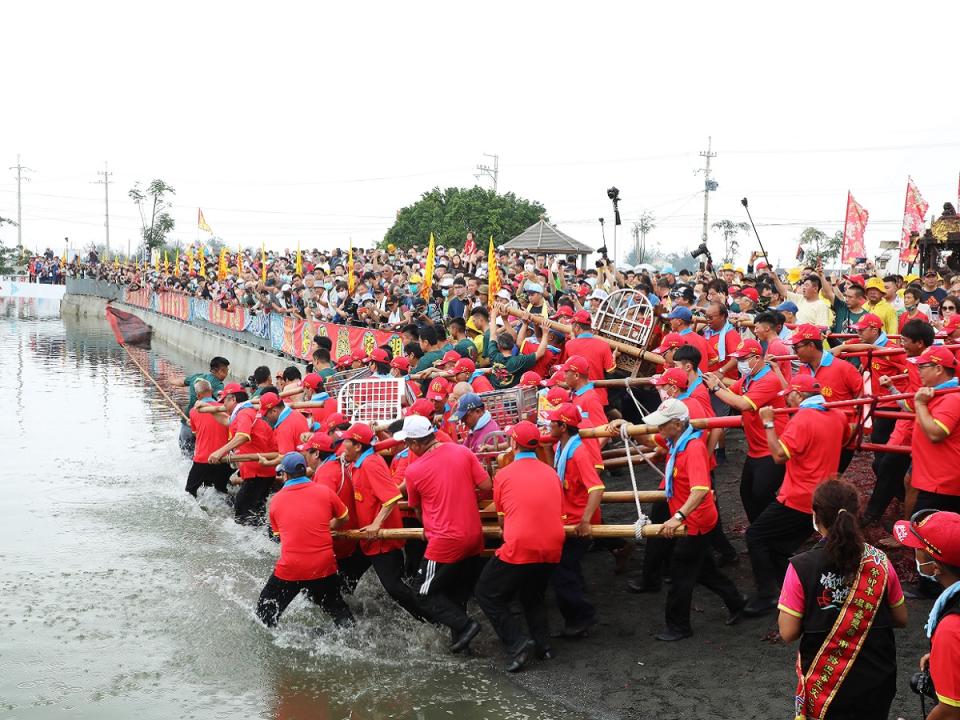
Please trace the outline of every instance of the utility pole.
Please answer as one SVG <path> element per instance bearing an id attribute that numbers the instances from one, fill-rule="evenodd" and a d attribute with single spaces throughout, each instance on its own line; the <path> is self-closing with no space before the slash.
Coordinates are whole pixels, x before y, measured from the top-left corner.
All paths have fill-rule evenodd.
<path id="1" fill-rule="evenodd" d="M 481 164 L 476 166 L 477 173 L 474 174 L 478 181 L 481 176 L 486 176 L 492 178 L 494 193 L 497 193 L 498 187 L 499 163 L 499 156 L 495 154 L 491 154 L 483 153 L 484 156 L 493 159 L 493 167 Z"/>
<path id="2" fill-rule="evenodd" d="M 21 184 L 24 180 L 29 181 L 29 178 L 23 175 L 24 171 L 32 172 L 32 170 L 22 164 L 20 155 L 18 153 L 17 158 L 17 165 L 9 168 L 11 170 L 17 170 L 16 178 L 17 182 L 17 223 L 18 245 L 21 249 L 23 247 L 22 238 L 22 211 Z"/>
<path id="3" fill-rule="evenodd" d="M 717 153 L 711 152 L 712 146 L 712 137 L 708 137 L 708 147 L 706 151 L 700 151 L 700 156 L 705 158 L 705 167 L 697 171 L 704 173 L 705 190 L 702 241 L 707 243 L 708 235 L 708 218 L 709 192 L 717 190 L 718 184 L 712 179 L 710 167 L 710 162 L 711 158 L 716 157 Z"/>
<path id="4" fill-rule="evenodd" d="M 109 196 L 108 187 L 111 182 L 109 178 L 113 173 L 109 172 L 106 160 L 104 166 L 104 171 L 98 171 L 98 175 L 102 176 L 102 179 L 95 181 L 95 184 L 100 184 L 104 185 L 105 195 L 105 239 L 106 243 L 105 258 L 103 262 L 109 262 L 110 254 L 109 214 Z"/>

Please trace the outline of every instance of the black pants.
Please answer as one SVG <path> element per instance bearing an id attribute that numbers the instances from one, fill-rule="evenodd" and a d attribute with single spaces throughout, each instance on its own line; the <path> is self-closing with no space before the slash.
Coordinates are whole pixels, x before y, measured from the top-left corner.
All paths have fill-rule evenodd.
<path id="1" fill-rule="evenodd" d="M 779 465 L 775 463 L 770 455 L 761 458 L 746 457 L 741 476 L 740 493 L 743 506 L 749 521 L 753 522 L 775 498 L 785 474 L 785 465 Z"/>
<path id="2" fill-rule="evenodd" d="M 824 720 L 888 720 L 890 708 L 896 694 L 897 686 L 896 672 L 894 672 L 872 689 L 848 698 L 841 690 L 828 708 L 824 716 Z"/>
<path id="3" fill-rule="evenodd" d="M 545 592 L 555 565 L 551 563 L 513 564 L 504 562 L 494 556 L 486 564 L 476 585 L 476 600 L 500 638 L 509 654 L 516 655 L 532 637 L 539 652 L 549 648 L 549 630 L 545 600 Z M 511 604 L 515 598 L 519 599 L 530 635 L 524 632 L 518 618 L 511 609 Z"/>
<path id="4" fill-rule="evenodd" d="M 848 448 L 842 448 L 838 468 L 838 475 L 842 475 L 850 464 L 855 454 L 855 450 Z"/>
<path id="5" fill-rule="evenodd" d="M 341 586 L 341 592 L 347 594 L 353 594 L 358 583 L 362 576 L 371 565 L 369 559 L 361 551 L 358 546 L 350 556 L 342 558 L 337 557 L 338 572 L 338 576 Z"/>
<path id="6" fill-rule="evenodd" d="M 185 487 L 185 491 L 195 497 L 199 488 L 203 486 L 215 488 L 218 492 L 226 493 L 230 477 L 233 471 L 229 464 L 211 464 L 194 462 L 189 472 Z"/>
<path id="7" fill-rule="evenodd" d="M 883 515 L 893 498 L 904 499 L 905 493 L 904 478 L 911 465 L 911 456 L 907 454 L 889 453 L 881 453 L 880 462 L 875 465 L 876 482 L 866 508 L 865 515 L 878 518 Z"/>
<path id="8" fill-rule="evenodd" d="M 340 594 L 338 581 L 335 574 L 318 579 L 294 581 L 282 580 L 271 574 L 259 597 L 256 612 L 261 621 L 270 628 L 276 626 L 280 616 L 293 599 L 302 591 L 306 591 L 308 598 L 323 609 L 334 621 L 339 626 L 353 624 L 353 615 Z"/>
<path id="9" fill-rule="evenodd" d="M 711 547 L 724 558 L 728 558 L 732 559 L 737 557 L 737 552 L 725 534 L 719 512 L 720 510 L 720 498 L 715 488 L 713 491 L 714 499 L 718 512 L 718 516 L 717 523 L 713 530 L 708 533 L 711 543 Z M 711 471 L 711 486 L 716 488 L 714 481 L 714 473 Z"/>
<path id="10" fill-rule="evenodd" d="M 960 495 L 950 495 L 926 491 L 922 490 L 918 490 L 916 503 L 914 509 L 914 513 L 921 510 L 932 509 L 960 513 Z"/>
<path id="11" fill-rule="evenodd" d="M 417 598 L 425 618 L 431 622 L 445 625 L 458 634 L 472 622 L 466 611 L 467 602 L 473 593 L 475 585 L 483 567 L 484 558 L 475 555 L 453 563 L 442 563 L 424 558 L 417 576 Z"/>
<path id="12" fill-rule="evenodd" d="M 644 543 L 644 556 L 641 574 L 643 585 L 652 588 L 660 587 L 664 574 L 668 571 L 672 553 L 675 546 L 675 541 L 661 537 L 655 536 L 646 539 Z M 651 507 L 649 517 L 652 523 L 659 524 L 666 522 L 670 516 L 668 505 L 666 501 L 653 503 Z"/>
<path id="13" fill-rule="evenodd" d="M 676 545 L 673 552 L 670 568 L 672 580 L 667 596 L 665 609 L 666 624 L 669 629 L 684 632 L 691 632 L 690 613 L 694 588 L 698 583 L 706 587 L 721 597 L 727 608 L 731 611 L 739 610 L 743 603 L 743 597 L 734 583 L 717 568 L 711 550 L 710 541 L 708 535 L 690 535 L 672 540 Z"/>
<path id="14" fill-rule="evenodd" d="M 426 541 L 422 540 L 407 540 L 404 544 L 403 550 L 404 560 L 404 577 L 410 580 L 416 577 L 418 571 L 426 549 Z M 416 518 L 406 517 L 402 519 L 403 527 L 408 528 L 419 528 L 423 526 Z"/>
<path id="15" fill-rule="evenodd" d="M 565 541 L 560 562 L 555 569 L 551 579 L 559 609 L 567 626 L 574 627 L 592 621 L 595 617 L 595 607 L 585 598 L 586 586 L 582 573 L 581 562 L 591 546 L 591 538 L 568 537 Z"/>
<path id="16" fill-rule="evenodd" d="M 276 480 L 275 476 L 244 479 L 234 501 L 235 519 L 237 523 L 248 525 L 263 525 L 266 508 L 266 501 Z"/>
<path id="17" fill-rule="evenodd" d="M 878 417 L 873 417 L 873 427 L 870 436 L 870 442 L 878 444 L 887 444 L 896 424 L 896 418 Z M 875 474 L 877 474 L 882 459 L 887 456 L 887 453 L 877 452 L 875 450 L 872 465 Z"/>
<path id="18" fill-rule="evenodd" d="M 398 549 L 376 555 L 366 556 L 358 549 L 354 556 L 350 559 L 349 570 L 350 576 L 357 578 L 353 583 L 354 587 L 368 567 L 372 566 L 381 584 L 388 595 L 411 615 L 418 620 L 422 620 L 424 615 L 421 605 L 413 589 L 403 581 L 403 575 L 404 561 L 402 551 Z"/>
<path id="19" fill-rule="evenodd" d="M 758 597 L 763 598 L 775 597 L 785 575 L 790 558 L 800 546 L 813 532 L 812 515 L 789 508 L 774 500 L 746 530 L 746 541 L 755 580 Z"/>

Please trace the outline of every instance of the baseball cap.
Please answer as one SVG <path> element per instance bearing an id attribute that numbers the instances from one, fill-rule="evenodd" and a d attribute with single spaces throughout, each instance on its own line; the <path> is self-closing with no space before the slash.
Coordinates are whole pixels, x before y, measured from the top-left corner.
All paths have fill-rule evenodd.
<path id="1" fill-rule="evenodd" d="M 453 350 L 445 352 L 440 360 L 434 362 L 434 365 L 439 366 L 458 362 L 462 356 L 457 352 Z"/>
<path id="2" fill-rule="evenodd" d="M 554 386 L 549 389 L 546 395 L 547 401 L 553 405 L 569 402 L 571 395 L 570 391 L 559 386 Z"/>
<path id="3" fill-rule="evenodd" d="M 820 384 L 810 375 L 794 375 L 790 381 L 788 387 L 777 394 L 780 396 L 785 396 L 794 391 L 804 393 L 819 392 L 821 388 Z"/>
<path id="4" fill-rule="evenodd" d="M 528 293 L 536 293 L 543 294 L 543 287 L 541 284 L 529 281 L 524 283 L 523 289 Z"/>
<path id="5" fill-rule="evenodd" d="M 436 378 L 430 382 L 425 397 L 429 400 L 441 400 L 446 398 L 450 391 L 449 385 L 445 379 L 441 378 Z"/>
<path id="6" fill-rule="evenodd" d="M 865 289 L 877 289 L 881 291 L 885 291 L 883 280 L 877 277 L 870 277 L 866 282 Z"/>
<path id="7" fill-rule="evenodd" d="M 755 288 L 750 287 L 746 287 L 740 291 L 739 296 L 745 297 L 751 300 L 755 303 L 759 302 L 759 294 Z"/>
<path id="8" fill-rule="evenodd" d="M 277 394 L 272 392 L 267 392 L 260 396 L 260 405 L 259 407 L 261 416 L 271 409 L 282 404 L 281 400 Z"/>
<path id="9" fill-rule="evenodd" d="M 672 349 L 675 349 L 683 346 L 685 342 L 682 336 L 678 333 L 671 332 L 664 335 L 659 346 L 653 351 L 658 354 L 662 354 Z"/>
<path id="10" fill-rule="evenodd" d="M 240 393 L 247 394 L 246 388 L 237 383 L 227 383 L 218 395 L 218 399 L 222 400 L 228 395 Z"/>
<path id="11" fill-rule="evenodd" d="M 942 346 L 931 346 L 924 351 L 920 356 L 907 359 L 916 365 L 929 364 L 934 364 L 949 368 L 957 368 L 957 359 L 952 351 Z"/>
<path id="12" fill-rule="evenodd" d="M 348 417 L 338 412 L 337 413 L 333 413 L 326 418 L 324 422 L 323 429 L 327 433 L 337 426 L 349 423 Z"/>
<path id="13" fill-rule="evenodd" d="M 572 318 L 574 314 L 573 310 L 569 305 L 563 305 L 558 308 L 556 313 L 552 317 L 552 319 L 565 318 Z"/>
<path id="14" fill-rule="evenodd" d="M 732 263 L 728 262 L 722 265 L 721 270 L 730 270 L 730 271 L 734 270 L 734 267 Z"/>
<path id="15" fill-rule="evenodd" d="M 367 356 L 368 361 L 385 363 L 389 362 L 390 358 L 388 353 L 383 348 L 377 347 Z"/>
<path id="16" fill-rule="evenodd" d="M 863 275 L 855 274 L 853 275 L 846 276 L 846 279 L 849 280 L 851 284 L 857 285 L 863 288 L 866 283 Z"/>
<path id="17" fill-rule="evenodd" d="M 390 363 L 390 367 L 398 369 L 405 373 L 409 372 L 410 368 L 410 363 L 407 357 L 399 356 L 393 358 Z"/>
<path id="18" fill-rule="evenodd" d="M 798 306 L 794 302 L 790 301 L 785 301 L 776 306 L 775 310 L 782 312 L 790 312 L 794 314 L 798 312 Z"/>
<path id="19" fill-rule="evenodd" d="M 323 377 L 317 373 L 308 373 L 303 379 L 301 383 L 303 387 L 315 390 L 323 387 L 324 383 Z"/>
<path id="20" fill-rule="evenodd" d="M 305 474 L 307 465 L 305 458 L 300 452 L 288 452 L 283 457 L 280 464 L 280 469 L 285 473 L 292 476 L 299 476 Z"/>
<path id="21" fill-rule="evenodd" d="M 797 327 L 792 335 L 787 342 L 791 345 L 795 345 L 801 342 L 808 341 L 822 341 L 822 333 L 819 328 L 811 324 L 802 324 Z"/>
<path id="22" fill-rule="evenodd" d="M 418 274 L 414 274 L 409 276 L 408 281 L 411 284 L 418 284 L 422 282 L 422 277 Z"/>
<path id="23" fill-rule="evenodd" d="M 654 386 L 661 387 L 667 385 L 672 385 L 680 389 L 686 389 L 689 384 L 689 378 L 687 372 L 680 368 L 671 368 L 654 378 Z"/>
<path id="24" fill-rule="evenodd" d="M 589 313 L 585 310 L 581 310 L 574 313 L 571 318 L 572 322 L 583 325 L 588 326 L 592 324 L 592 319 Z"/>
<path id="25" fill-rule="evenodd" d="M 453 414 L 458 420 L 462 420 L 469 411 L 485 407 L 483 401 L 476 393 L 466 393 L 461 397 Z"/>
<path id="26" fill-rule="evenodd" d="M 577 372 L 578 374 L 586 376 L 589 370 L 589 362 L 583 356 L 577 355 L 572 355 L 567 360 L 560 368 L 564 372 L 572 370 Z"/>
<path id="27" fill-rule="evenodd" d="M 425 398 L 418 399 L 407 408 L 404 414 L 407 417 L 415 415 L 419 415 L 425 417 L 431 417 L 436 410 L 433 402 Z"/>
<path id="28" fill-rule="evenodd" d="M 453 373 L 456 374 L 467 372 L 472 373 L 476 371 L 476 365 L 472 359 L 464 357 L 460 357 L 456 362 L 453 368 Z"/>
<path id="29" fill-rule="evenodd" d="M 666 267 L 662 268 L 660 272 L 665 275 L 668 274 L 675 274 L 675 269 L 671 266 L 664 266 Z"/>
<path id="30" fill-rule="evenodd" d="M 541 382 L 541 385 L 545 387 L 551 388 L 556 386 L 563 382 L 565 378 L 563 371 L 558 370 L 549 377 Z"/>
<path id="31" fill-rule="evenodd" d="M 876 315 L 871 313 L 867 313 L 862 316 L 858 322 L 852 325 L 852 328 L 856 330 L 862 330 L 870 328 L 877 329 L 883 329 L 884 325 L 883 320 Z"/>
<path id="32" fill-rule="evenodd" d="M 547 412 L 545 416 L 548 420 L 556 422 L 561 422 L 571 427 L 579 427 L 582 421 L 582 414 L 579 408 L 571 402 L 564 402 L 554 409 Z"/>
<path id="33" fill-rule="evenodd" d="M 918 512 L 910 521 L 903 520 L 895 522 L 893 530 L 894 537 L 902 544 L 911 548 L 924 550 L 935 559 L 952 566 L 960 565 L 960 514 L 944 511 L 936 511 L 917 519 Z"/>
<path id="34" fill-rule="evenodd" d="M 604 300 L 608 299 L 609 295 L 605 290 L 599 288 L 595 289 L 590 293 L 589 298 L 592 299 Z"/>
<path id="35" fill-rule="evenodd" d="M 519 383 L 519 387 L 539 387 L 542 380 L 540 374 L 534 371 L 526 371 L 521 377 Z"/>
<path id="36" fill-rule="evenodd" d="M 924 274 L 923 277 L 934 277 L 938 278 L 940 277 L 936 270 L 931 268 L 932 269 L 928 269 Z"/>
<path id="37" fill-rule="evenodd" d="M 669 295 L 672 298 L 677 298 L 682 297 L 691 301 L 694 299 L 695 295 L 694 290 L 690 285 L 684 284 L 679 284 L 670 290 Z"/>
<path id="38" fill-rule="evenodd" d="M 666 319 L 679 319 L 684 322 L 688 323 L 692 321 L 692 313 L 688 307 L 679 306 L 674 308 L 670 313 L 666 315 Z"/>
<path id="39" fill-rule="evenodd" d="M 332 452 L 334 449 L 334 440 L 328 433 L 317 431 L 306 441 L 297 446 L 298 452 L 303 452 L 310 449 L 314 449 L 323 452 Z"/>
<path id="40" fill-rule="evenodd" d="M 372 429 L 369 425 L 362 423 L 353 423 L 347 430 L 338 432 L 337 437 L 342 440 L 348 439 L 365 445 L 369 445 L 373 443 L 374 437 L 374 433 Z"/>
<path id="41" fill-rule="evenodd" d="M 753 355 L 763 355 L 763 351 L 762 347 L 758 341 L 754 339 L 743 339 L 734 351 L 730 353 L 730 357 L 737 358 L 739 359 Z"/>
<path id="42" fill-rule="evenodd" d="M 348 367 L 353 364 L 354 358 L 351 353 L 347 353 L 347 354 L 340 357 L 336 360 L 336 366 L 341 368 Z"/>
<path id="43" fill-rule="evenodd" d="M 520 421 L 511 428 L 510 433 L 511 438 L 516 442 L 518 446 L 529 449 L 537 447 L 540 441 L 540 432 L 536 425 L 529 421 Z"/>
<path id="44" fill-rule="evenodd" d="M 400 441 L 423 438 L 435 432 L 432 422 L 426 417 L 419 415 L 411 415 L 403 419 L 403 424 L 401 430 L 393 434 L 393 439 Z"/>
<path id="45" fill-rule="evenodd" d="M 501 288 L 496 294 L 496 296 L 502 299 L 508 300 L 512 300 L 512 295 L 510 291 L 505 288 Z"/>
<path id="46" fill-rule="evenodd" d="M 952 332 L 960 328 L 960 314 L 953 314 L 943 322 L 942 330 L 947 333 Z"/>
<path id="47" fill-rule="evenodd" d="M 284 284 L 281 289 L 282 292 L 292 291 L 292 286 L 289 284 Z"/>
<path id="48" fill-rule="evenodd" d="M 685 421 L 689 420 L 689 411 L 685 404 L 679 400 L 671 398 L 663 401 L 655 412 L 643 417 L 644 423 L 650 425 L 662 425 L 668 422 L 676 420 Z"/>

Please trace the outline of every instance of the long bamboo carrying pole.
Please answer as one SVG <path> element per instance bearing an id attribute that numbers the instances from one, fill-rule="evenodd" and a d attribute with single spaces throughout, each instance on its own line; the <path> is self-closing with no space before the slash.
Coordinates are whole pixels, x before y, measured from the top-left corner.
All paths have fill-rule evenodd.
<path id="1" fill-rule="evenodd" d="M 423 528 L 393 528 L 379 530 L 376 534 L 376 539 L 419 540 L 426 540 Z M 610 537 L 631 538 L 635 537 L 635 525 L 592 525 L 592 537 Z M 642 527 L 641 536 L 645 538 L 654 537 L 659 535 L 663 526 L 659 524 L 650 524 Z M 502 531 L 499 526 L 483 526 L 483 536 L 491 538 L 502 538 Z M 344 537 L 352 539 L 365 539 L 364 533 L 358 530 L 340 532 L 334 531 L 334 537 Z M 565 526 L 566 536 L 572 536 L 576 534 L 576 526 Z M 686 534 L 686 526 L 680 526 L 675 533 L 678 537 Z"/>
<path id="2" fill-rule="evenodd" d="M 138 368 L 145 377 L 153 384 L 163 397 L 188 424 L 189 418 L 180 407 L 159 384 L 152 376 L 133 355 L 125 343 L 121 343 L 129 358 Z"/>

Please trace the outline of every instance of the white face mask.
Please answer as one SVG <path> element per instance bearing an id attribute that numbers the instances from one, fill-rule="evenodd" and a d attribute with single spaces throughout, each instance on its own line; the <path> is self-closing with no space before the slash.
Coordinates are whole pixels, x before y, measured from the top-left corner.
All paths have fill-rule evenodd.
<path id="1" fill-rule="evenodd" d="M 751 375 L 750 361 L 744 360 L 739 360 L 737 363 L 738 370 L 741 376 L 744 377 Z"/>
<path id="2" fill-rule="evenodd" d="M 531 272 L 535 269 L 535 265 L 531 263 L 526 263 L 524 266 L 525 271 L 530 272 Z"/>

